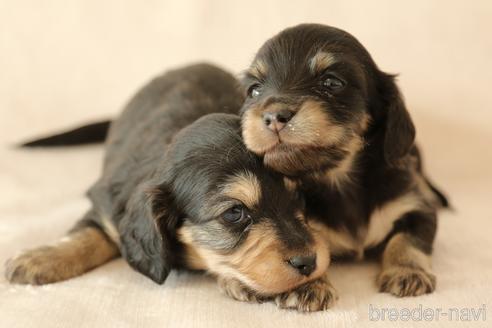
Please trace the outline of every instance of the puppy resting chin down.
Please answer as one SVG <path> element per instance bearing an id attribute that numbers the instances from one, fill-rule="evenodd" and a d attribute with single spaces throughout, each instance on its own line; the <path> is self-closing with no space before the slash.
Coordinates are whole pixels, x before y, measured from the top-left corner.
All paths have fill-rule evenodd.
<path id="1" fill-rule="evenodd" d="M 282 175 L 264 166 L 261 158 L 248 151 L 242 142 L 239 116 L 228 114 L 238 112 L 243 99 L 233 76 L 211 65 L 200 64 L 173 71 L 155 79 L 135 95 L 119 118 L 112 124 L 108 135 L 103 173 L 88 194 L 93 206 L 67 235 L 56 243 L 27 251 L 9 260 L 6 265 L 6 278 L 13 283 L 40 285 L 60 281 L 80 275 L 121 255 L 135 269 L 158 283 L 163 283 L 172 269 L 204 270 L 216 276 L 220 287 L 227 295 L 242 301 L 258 301 L 275 300 L 278 306 L 308 311 L 326 309 L 336 297 L 325 276 L 329 260 L 328 246 L 318 230 L 310 226 L 303 213 L 304 203 L 298 192 L 285 182 Z"/>

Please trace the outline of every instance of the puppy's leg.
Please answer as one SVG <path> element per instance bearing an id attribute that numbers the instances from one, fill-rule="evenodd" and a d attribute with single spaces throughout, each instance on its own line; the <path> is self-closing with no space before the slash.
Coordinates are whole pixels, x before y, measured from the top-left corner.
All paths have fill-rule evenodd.
<path id="1" fill-rule="evenodd" d="M 435 234 L 436 228 L 436 221 L 435 214 L 414 212 L 408 214 L 399 222 L 395 223 L 398 232 L 391 237 L 384 250 L 382 260 L 382 270 L 377 279 L 377 283 L 381 292 L 387 292 L 400 297 L 409 296 L 416 296 L 433 292 L 436 285 L 436 279 L 431 270 L 431 262 L 430 255 Z"/>
<path id="2" fill-rule="evenodd" d="M 325 272 L 322 277 L 301 286 L 291 291 L 280 294 L 275 297 L 275 301 L 278 307 L 288 309 L 294 309 L 305 312 L 320 311 L 326 310 L 332 306 L 338 298 L 337 293 L 329 281 Z"/>
<path id="3" fill-rule="evenodd" d="M 41 285 L 64 280 L 80 275 L 115 258 L 119 253 L 118 247 L 106 236 L 102 230 L 94 226 L 85 225 L 75 229 L 56 243 L 52 245 L 43 246 L 38 248 L 26 251 L 6 262 L 6 277 L 11 283 Z"/>
<path id="4" fill-rule="evenodd" d="M 230 297 L 236 300 L 246 302 L 251 302 L 262 303 L 269 299 L 268 297 L 260 296 L 256 292 L 245 285 L 238 280 L 233 278 L 229 278 L 219 277 L 218 280 L 219 289 L 225 294 Z"/>

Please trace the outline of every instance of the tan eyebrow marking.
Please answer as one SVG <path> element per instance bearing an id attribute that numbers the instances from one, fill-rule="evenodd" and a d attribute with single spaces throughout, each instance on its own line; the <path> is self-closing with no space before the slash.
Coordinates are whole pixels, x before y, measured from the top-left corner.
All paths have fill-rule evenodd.
<path id="1" fill-rule="evenodd" d="M 261 197 L 261 188 L 260 183 L 257 177 L 253 173 L 246 171 L 241 173 L 237 174 L 229 179 L 223 187 L 223 193 L 229 197 L 234 198 L 239 200 L 243 203 L 249 208 L 253 208 L 259 204 Z"/>
<path id="2" fill-rule="evenodd" d="M 262 60 L 261 59 L 257 59 L 251 66 L 249 70 L 248 69 L 248 73 L 252 75 L 256 78 L 259 79 L 263 78 L 267 73 L 268 72 L 266 63 Z"/>
<path id="3" fill-rule="evenodd" d="M 336 59 L 334 55 L 326 52 L 321 51 L 314 55 L 309 62 L 309 67 L 312 73 L 316 73 L 320 72 L 324 70 L 335 63 Z"/>
<path id="4" fill-rule="evenodd" d="M 290 192 L 294 192 L 296 190 L 297 186 L 297 182 L 296 182 L 293 180 L 286 177 L 283 178 L 283 179 L 286 189 L 290 191 Z"/>

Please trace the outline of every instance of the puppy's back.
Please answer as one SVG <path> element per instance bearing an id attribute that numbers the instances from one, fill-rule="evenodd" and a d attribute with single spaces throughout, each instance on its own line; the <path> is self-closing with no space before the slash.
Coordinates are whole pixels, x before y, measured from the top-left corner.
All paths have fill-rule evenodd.
<path id="1" fill-rule="evenodd" d="M 229 73 L 215 66 L 208 64 L 197 64 L 168 72 L 154 79 L 141 89 L 129 102 L 121 115 L 113 124 L 109 132 L 107 143 L 107 150 L 105 162 L 105 169 L 115 169 L 123 163 L 127 163 L 129 159 L 134 162 L 144 158 L 148 161 L 161 155 L 176 133 L 199 118 L 207 114 L 216 112 L 229 113 L 237 113 L 243 101 L 243 96 L 240 91 L 236 79 Z"/>
<path id="2" fill-rule="evenodd" d="M 147 178 L 167 160 L 166 152 L 175 135 L 181 130 L 203 116 L 214 112 L 237 113 L 244 99 L 239 90 L 236 79 L 230 74 L 214 66 L 207 64 L 198 64 L 169 72 L 153 80 L 141 89 L 130 101 L 119 118 L 112 125 L 106 143 L 106 153 L 102 176 L 89 190 L 88 195 L 98 213 L 103 213 L 117 222 L 128 199 L 138 184 Z"/>

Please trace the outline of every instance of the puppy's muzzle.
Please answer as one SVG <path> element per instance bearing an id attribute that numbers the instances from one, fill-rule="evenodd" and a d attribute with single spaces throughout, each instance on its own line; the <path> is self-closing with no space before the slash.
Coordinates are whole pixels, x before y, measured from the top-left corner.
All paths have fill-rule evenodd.
<path id="1" fill-rule="evenodd" d="M 280 109 L 282 110 L 271 111 L 263 113 L 262 118 L 265 125 L 268 129 L 272 131 L 277 133 L 285 127 L 286 125 L 292 118 L 295 114 L 294 112 L 287 109 Z"/>
<path id="2" fill-rule="evenodd" d="M 288 260 L 289 265 L 290 265 L 298 271 L 301 275 L 308 276 L 313 272 L 315 271 L 316 267 L 316 256 L 314 253 L 313 255 L 303 256 L 295 256 Z"/>

